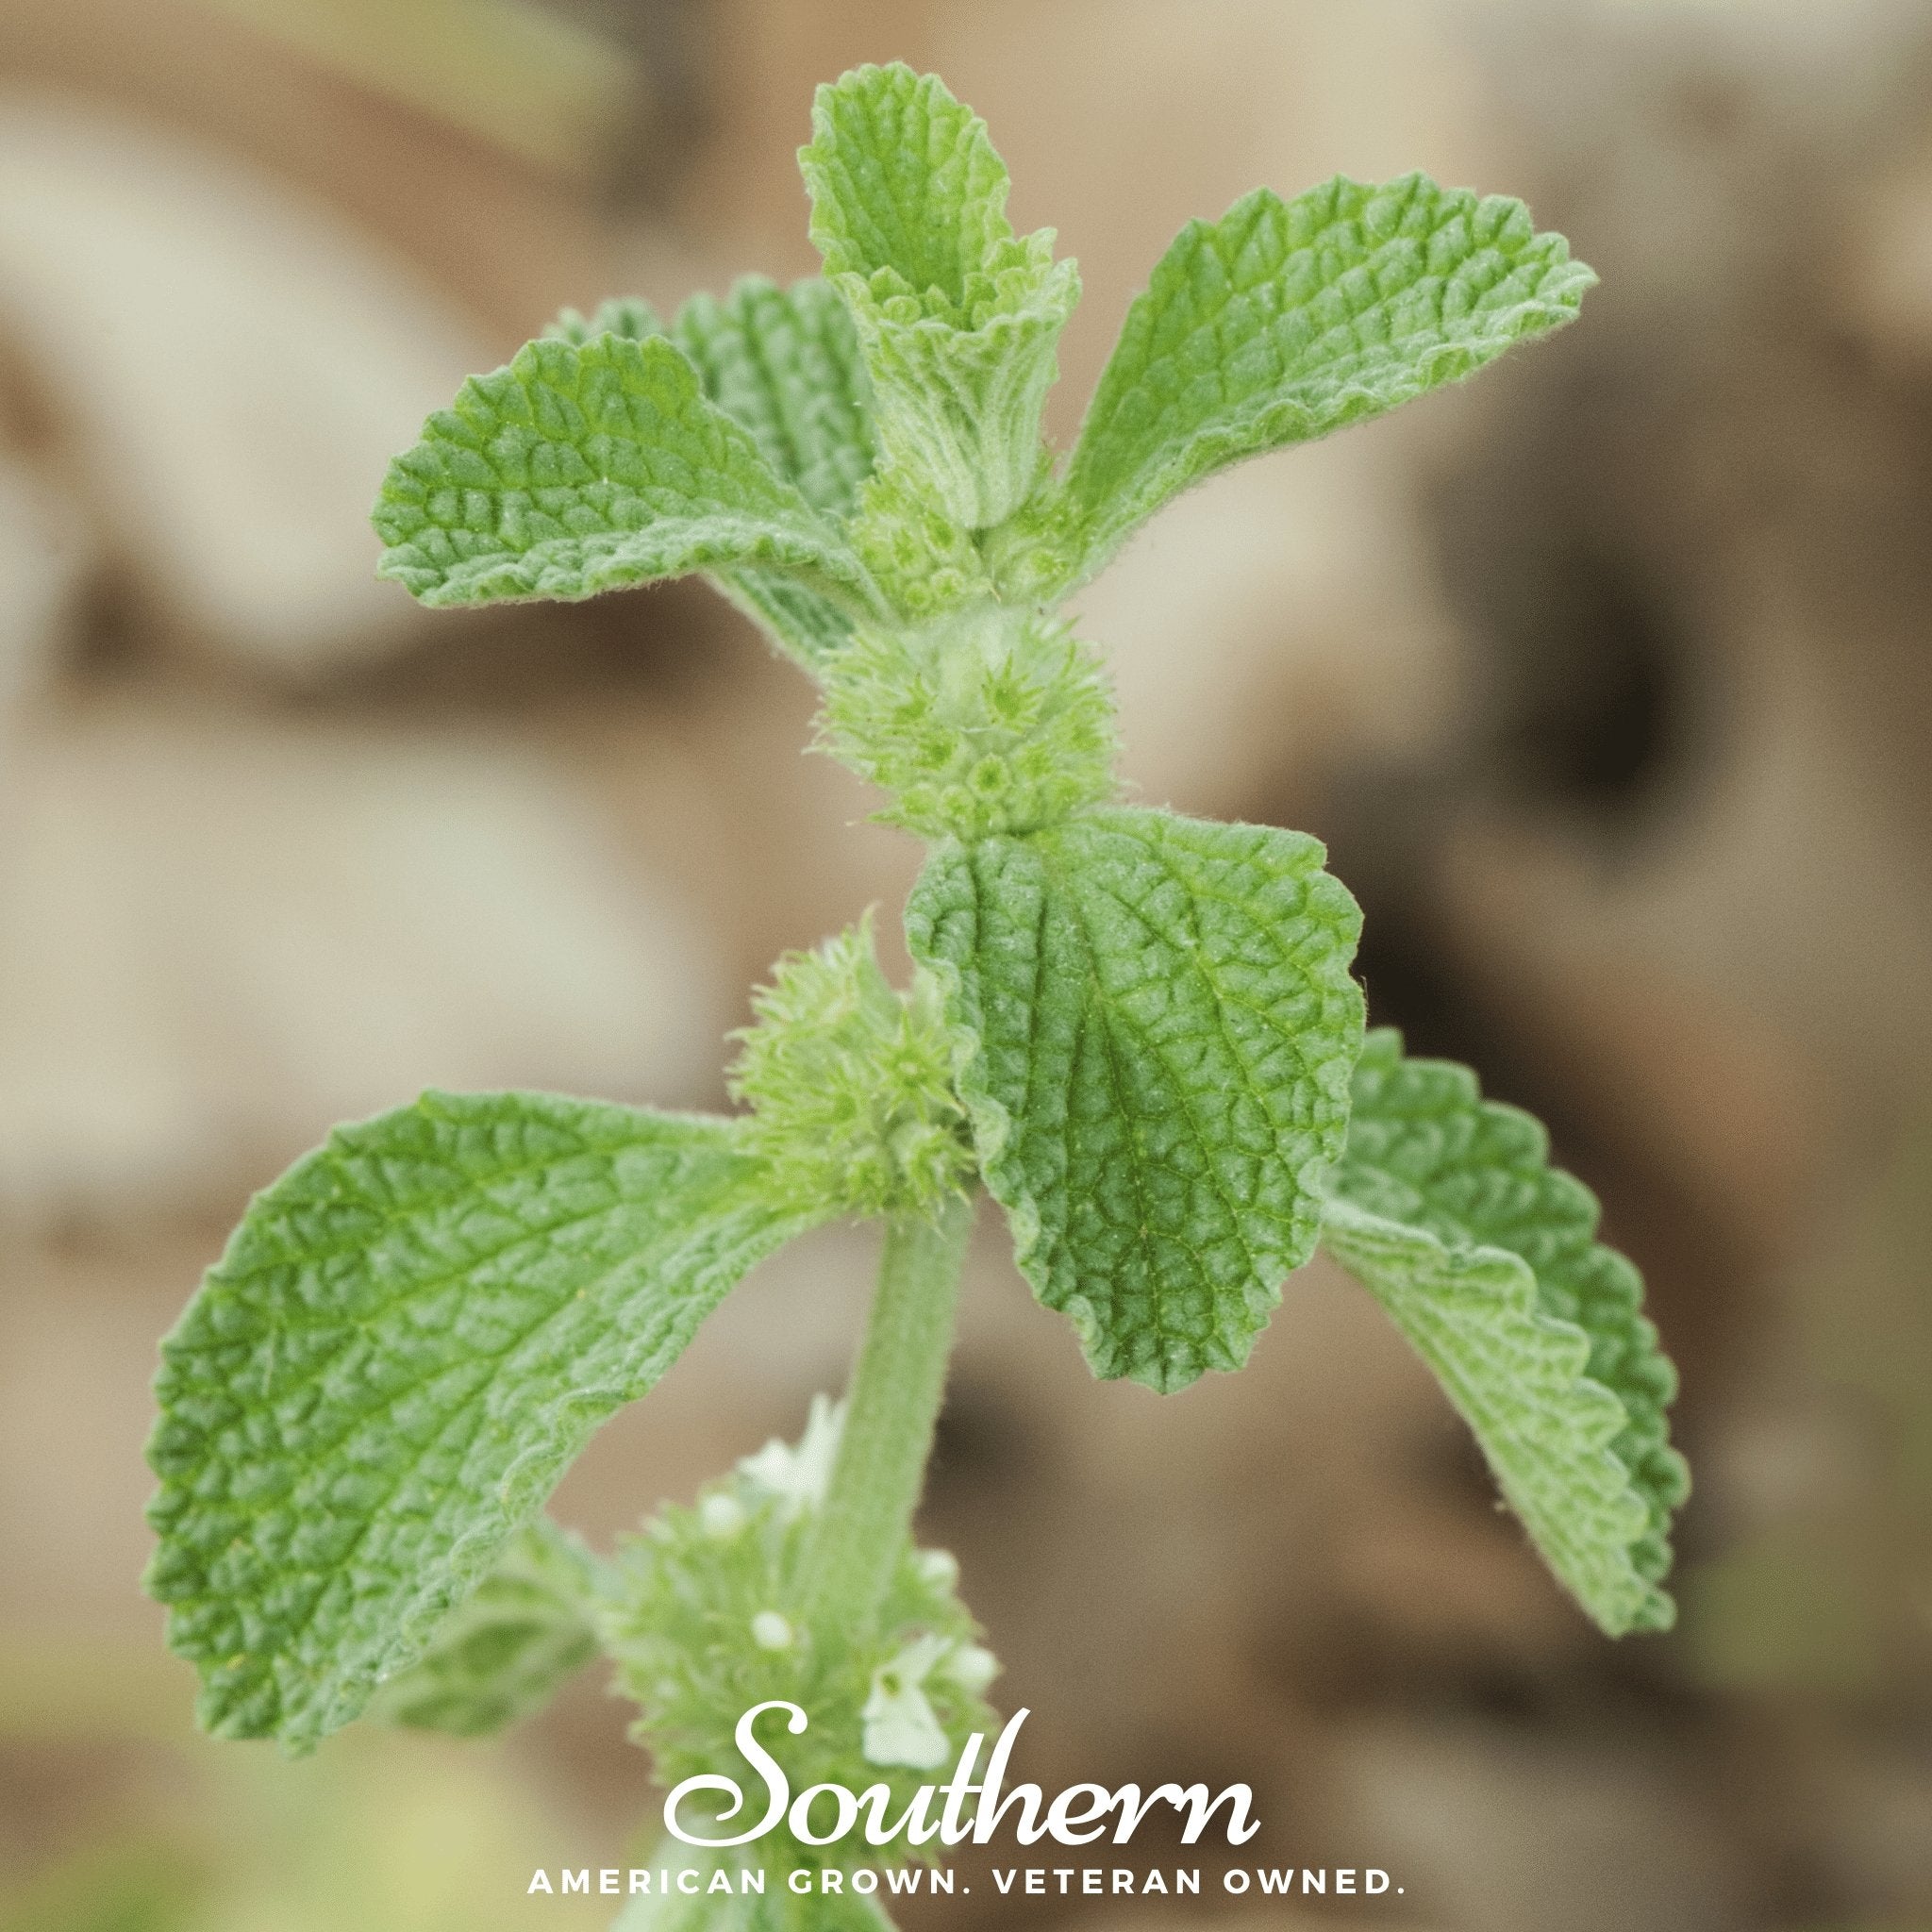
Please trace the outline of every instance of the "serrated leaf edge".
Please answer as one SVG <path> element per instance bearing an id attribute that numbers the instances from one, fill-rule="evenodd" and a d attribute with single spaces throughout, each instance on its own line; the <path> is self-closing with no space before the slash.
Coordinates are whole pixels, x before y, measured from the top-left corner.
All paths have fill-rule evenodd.
<path id="1" fill-rule="evenodd" d="M 420 1661 L 443 1621 L 470 1596 L 506 1543 L 538 1513 L 570 1464 L 543 1476 L 546 1442 L 532 1441 L 506 1469 L 494 1491 L 493 1507 L 451 1544 L 443 1568 L 450 1584 L 436 1606 L 419 1606 L 378 1673 L 364 1683 L 360 1678 L 340 1680 L 325 1710 L 296 1726 L 284 1725 L 280 1668 L 271 1668 L 278 1719 L 272 1727 L 251 1726 L 246 1709 L 235 1710 L 215 1676 L 221 1661 L 188 1646 L 183 1622 L 191 1609 L 220 1592 L 166 1593 L 164 1540 L 142 1569 L 142 1591 L 164 1606 L 167 1647 L 194 1667 L 201 1681 L 196 1699 L 196 1721 L 208 1735 L 228 1738 L 275 1737 L 288 1756 L 299 1756 L 360 1714 L 376 1687 Z M 202 1283 L 159 1344 L 159 1364 L 151 1385 L 158 1410 L 143 1457 L 159 1485 L 142 1513 L 159 1539 L 168 1533 L 161 1513 L 174 1480 L 154 1462 L 170 1418 L 165 1386 L 180 1351 L 181 1331 L 195 1313 L 202 1290 L 234 1259 L 258 1205 L 297 1176 L 355 1153 L 349 1138 L 404 1109 L 387 1109 L 357 1121 L 337 1124 L 325 1140 L 254 1194 Z M 726 1141 L 743 1158 L 742 1117 L 649 1110 L 655 1123 L 700 1128 Z M 596 1390 L 579 1390 L 559 1408 L 555 1437 L 592 1428 L 611 1412 Z M 832 1214 L 811 1214 L 779 1211 L 764 1257 Z M 411 1105 L 434 1119 L 446 1102 L 472 1103 L 510 1096 L 509 1092 L 462 1093 L 428 1088 Z M 324 1599 L 319 1592 L 302 1622 L 277 1644 L 276 1664 L 286 1656 L 290 1639 L 310 1627 Z M 346 1564 L 375 1519 L 371 1514 L 342 1557 Z M 505 1174 L 534 1172 L 545 1164 L 541 1158 Z M 547 1224 L 544 1235 L 573 1224 L 567 1220 Z M 533 1238 L 525 1232 L 508 1245 Z"/>
<path id="2" fill-rule="evenodd" d="M 914 948 L 914 958 L 940 985 L 942 1013 L 948 1017 L 954 1087 L 967 1114 L 983 1180 L 1005 1212 L 1013 1243 L 1015 1264 L 1042 1306 L 1062 1314 L 1074 1327 L 1085 1360 L 1097 1376 L 1133 1380 L 1166 1394 L 1192 1385 L 1199 1374 L 1181 1383 L 1138 1371 L 1103 1368 L 1116 1357 L 1101 1317 L 1089 1297 L 1075 1292 L 1056 1303 L 1045 1299 L 1048 1273 L 1038 1257 L 1046 1233 L 1029 1187 L 1012 1184 L 1006 1158 L 1015 1132 L 1012 1113 L 974 1076 L 982 1045 L 978 1030 L 966 1018 L 963 975 L 950 960 Z M 1291 1274 L 1311 1257 L 1320 1241 L 1320 1217 L 1324 1208 L 1323 1183 L 1339 1155 L 1306 1165 L 1296 1177 L 1317 1211 L 1304 1261 L 1283 1268 L 1278 1278 L 1257 1287 L 1251 1279 L 1244 1300 L 1257 1320 L 1256 1327 L 1241 1339 L 1232 1373 L 1244 1366 L 1273 1313 L 1281 1306 L 1283 1286 Z M 972 842 L 949 837 L 929 846 L 927 864 L 956 858 L 971 875 Z M 1305 833 L 1313 856 L 1310 871 L 1327 876 L 1343 893 L 1347 890 L 1326 871 L 1326 848 Z M 1007 837 L 1022 844 L 1052 834 L 1056 824 Z M 1218 829 L 1285 830 L 1274 826 L 1243 827 L 1241 822 L 1210 822 Z M 1338 1075 L 1345 1097 L 1353 1064 Z M 1346 1113 L 1340 1143 L 1345 1144 Z M 1073 819 L 1100 815 L 1078 812 Z"/>
<path id="3" fill-rule="evenodd" d="M 1579 1464 L 1594 1474 L 1588 1491 L 1619 1516 L 1621 1571 L 1613 1596 L 1599 1600 L 1587 1584 L 1591 1548 L 1572 1549 L 1562 1538 L 1541 1534 L 1505 1468 L 1490 1454 L 1468 1395 L 1441 1363 L 1428 1362 L 1452 1405 L 1475 1435 L 1500 1488 L 1554 1572 L 1607 1634 L 1618 1637 L 1636 1627 L 1668 1628 L 1675 1619 L 1673 1599 L 1636 1570 L 1631 1552 L 1651 1527 L 1651 1507 L 1611 1445 L 1626 1425 L 1629 1414 L 1619 1395 L 1586 1374 L 1592 1344 L 1585 1329 L 1542 1310 L 1535 1273 L 1525 1258 L 1507 1249 L 1477 1243 L 1449 1245 L 1432 1232 L 1382 1217 L 1332 1195 L 1324 1206 L 1323 1244 L 1340 1265 L 1387 1307 L 1390 1299 L 1367 1269 L 1349 1260 L 1350 1241 L 1399 1241 L 1428 1256 L 1429 1266 L 1446 1278 L 1481 1273 L 1507 1303 L 1507 1314 L 1536 1337 L 1575 1397 L 1572 1417 L 1581 1417 Z M 1420 1355 L 1424 1351 L 1392 1307 L 1391 1315 Z M 1529 1460 L 1547 1468 L 1547 1453 L 1532 1450 Z"/>
<path id="4" fill-rule="evenodd" d="M 1091 580 L 1136 531 L 1179 495 L 1211 479 L 1228 465 L 1333 433 L 1361 419 L 1363 413 L 1384 414 L 1482 366 L 1494 356 L 1446 377 L 1441 372 L 1472 354 L 1472 342 L 1443 341 L 1420 354 L 1419 365 L 1391 385 L 1373 389 L 1357 381 L 1339 388 L 1326 425 L 1314 433 L 1296 425 L 1315 423 L 1318 415 L 1297 401 L 1258 402 L 1240 425 L 1200 432 L 1183 444 L 1183 455 L 1203 454 L 1207 461 L 1183 466 L 1181 454 L 1145 474 L 1124 515 L 1108 516 L 1109 507 L 1124 491 L 1091 496 L 1082 490 L 1082 455 L 1092 448 L 1087 434 L 1112 359 L 1136 312 L 1153 294 L 1153 275 L 1184 240 L 1211 233 L 1255 208 L 1272 203 L 1283 212 L 1306 195 L 1341 191 L 1385 192 L 1424 184 L 1441 193 L 1471 195 L 1474 208 L 1499 201 L 1529 212 L 1517 197 L 1478 195 L 1469 190 L 1443 190 L 1425 171 L 1416 170 L 1387 182 L 1364 181 L 1340 172 L 1290 198 L 1264 185 L 1239 197 L 1218 219 L 1193 218 L 1181 226 L 1150 273 L 1150 280 L 1131 300 L 1108 364 L 1104 365 L 1055 494 L 1057 511 L 1070 518 L 1077 533 L 1071 559 L 1045 595 L 1065 598 Z M 1544 284 L 1512 307 L 1504 347 L 1575 320 L 1583 293 L 1600 281 L 1594 270 L 1571 255 L 1567 238 L 1556 230 L 1535 230 L 1529 240 L 1549 247 Z M 1178 487 L 1167 481 L 1177 466 L 1192 472 Z M 1553 290 L 1547 280 L 1565 268 L 1568 272 Z M 1254 446 L 1258 438 L 1273 448 Z"/>
<path id="5" fill-rule="evenodd" d="M 772 467 L 751 432 L 708 395 L 701 374 L 675 341 L 662 331 L 635 337 L 605 329 L 579 342 L 546 333 L 531 340 L 498 369 L 466 378 L 450 406 L 428 416 L 415 442 L 390 461 L 371 517 L 384 547 L 375 571 L 378 578 L 399 582 L 426 608 L 548 601 L 579 601 L 606 591 L 738 564 L 794 574 L 821 594 L 852 614 L 878 615 L 887 608 L 859 559 L 846 547 L 839 522 L 815 508 L 798 489 Z M 456 426 L 468 427 L 466 408 L 501 416 L 500 405 L 490 391 L 508 382 L 525 392 L 545 358 L 580 370 L 588 355 L 625 351 L 641 366 L 669 359 L 691 391 L 689 401 L 739 458 L 759 474 L 797 533 L 760 526 L 759 516 L 727 508 L 703 514 L 728 538 L 670 571 L 624 558 L 616 539 L 644 539 L 653 527 L 697 520 L 679 512 L 658 516 L 636 529 L 595 532 L 614 544 L 592 569 L 573 572 L 568 591 L 552 582 L 545 553 L 587 541 L 577 534 L 543 539 L 522 549 L 480 553 L 447 565 L 419 558 L 418 540 L 425 527 L 447 536 L 449 528 L 423 512 L 415 467 L 433 444 L 444 443 L 489 460 Z M 497 495 L 526 494 L 545 486 L 504 483 L 498 478 Z M 397 519 L 420 519 L 405 535 Z M 743 525 L 743 535 L 728 537 L 733 525 Z"/>

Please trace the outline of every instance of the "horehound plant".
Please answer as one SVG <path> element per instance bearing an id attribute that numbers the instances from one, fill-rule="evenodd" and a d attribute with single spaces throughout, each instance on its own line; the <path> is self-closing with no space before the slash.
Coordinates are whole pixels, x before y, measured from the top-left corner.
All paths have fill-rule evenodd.
<path id="1" fill-rule="evenodd" d="M 1311 837 L 1122 803 L 1104 663 L 1058 611 L 1165 501 L 1223 467 L 1390 409 L 1572 318 L 1592 276 L 1513 199 L 1338 177 L 1286 203 L 1265 188 L 1182 231 L 1135 301 L 1066 461 L 1044 443 L 1040 417 L 1079 279 L 1046 230 L 1016 237 L 987 129 L 936 78 L 866 67 L 820 91 L 802 163 L 824 277 L 692 298 L 668 326 L 638 300 L 565 316 L 501 370 L 472 380 L 390 470 L 375 513 L 386 574 L 432 607 L 565 598 L 702 572 L 820 687 L 822 744 L 887 794 L 880 815 L 927 846 L 903 922 L 914 980 L 897 991 L 876 965 L 870 922 L 779 964 L 741 1042 L 729 1117 L 690 1116 L 537 1093 L 441 1094 L 338 1132 L 258 1197 L 162 1350 L 151 1591 L 170 1607 L 170 1642 L 201 1670 L 204 1725 L 302 1751 L 361 1714 L 479 1734 L 524 1715 L 601 1649 L 667 1781 L 741 1766 L 733 1726 L 760 1701 L 795 1702 L 809 1725 L 760 1733 L 793 1786 L 884 1787 L 893 1809 L 992 1720 L 981 1698 L 994 1672 L 943 1553 L 916 1549 L 909 1529 L 943 1387 L 961 1261 L 979 1186 L 1004 1208 L 1020 1273 L 1072 1325 L 1094 1373 L 1169 1392 L 1244 1363 L 1289 1275 L 1321 1245 L 1368 1288 L 1435 1372 L 1553 1573 L 1608 1634 L 1667 1626 L 1668 1525 L 1688 1481 L 1664 1423 L 1674 1385 L 1627 1260 L 1596 1241 L 1593 1197 L 1548 1162 L 1542 1128 L 1365 1020 L 1351 969 L 1359 913 Z M 877 1293 L 847 1397 L 600 1560 L 540 1512 L 599 1423 L 652 1388 L 710 1309 L 759 1261 L 808 1227 L 854 1215 L 884 1223 Z M 777 1832 L 728 1857 L 774 1871 L 935 1855 Z M 877 1907 L 775 1888 L 760 1910 L 813 1925 Z"/>

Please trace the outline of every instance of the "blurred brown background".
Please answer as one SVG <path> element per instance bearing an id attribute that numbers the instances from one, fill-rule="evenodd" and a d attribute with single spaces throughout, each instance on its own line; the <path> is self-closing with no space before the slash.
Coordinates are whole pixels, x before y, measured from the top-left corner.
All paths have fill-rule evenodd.
<path id="1" fill-rule="evenodd" d="M 299 1767 L 192 1734 L 189 1682 L 139 1591 L 152 1351 L 248 1195 L 333 1123 L 441 1085 L 537 1084 L 676 1105 L 721 1105 L 723 1040 L 772 958 L 904 892 L 917 855 L 807 741 L 812 695 L 705 591 L 685 585 L 561 609 L 426 617 L 373 577 L 366 511 L 386 458 L 466 371 L 499 363 L 559 307 L 812 270 L 794 164 L 813 83 L 867 58 L 934 66 L 991 120 L 1024 228 L 1053 221 L 1086 276 L 1053 419 L 1070 436 L 1127 300 L 1176 226 L 1251 188 L 1407 170 L 1524 195 L 1606 277 L 1575 329 L 1400 416 L 1225 477 L 1170 509 L 1082 605 L 1116 667 L 1132 776 L 1147 801 L 1312 828 L 1366 906 L 1371 1010 L 1542 1113 L 1650 1277 L 1700 1486 L 1683 1524 L 1679 1631 L 1614 1647 L 1593 1635 L 1528 1556 L 1443 1403 L 1362 1292 L 1319 1264 L 1293 1281 L 1250 1372 L 1170 1400 L 1088 1381 L 1068 1331 L 1026 1298 L 988 1216 L 925 1518 L 998 1645 L 1041 1780 L 1250 1779 L 1268 1827 L 1243 1862 L 1383 1864 L 1405 1889 L 1350 1920 L 1465 1932 L 1898 1932 L 1932 1924 L 1932 8 L 1704 0 L 0 0 L 0 1921 L 38 1932 L 408 1932 L 600 1923 L 600 1907 L 523 1898 L 534 1864 L 621 1863 L 647 1803 L 644 1765 L 594 1681 L 499 1748 L 353 1730 Z M 783 1429 L 841 1375 L 868 1283 L 866 1239 L 836 1230 L 766 1270 L 565 1484 L 558 1512 L 601 1539 Z M 1322 1914 L 1213 1896 L 1191 1910 L 966 1897 L 908 1922 L 1318 1924 Z"/>

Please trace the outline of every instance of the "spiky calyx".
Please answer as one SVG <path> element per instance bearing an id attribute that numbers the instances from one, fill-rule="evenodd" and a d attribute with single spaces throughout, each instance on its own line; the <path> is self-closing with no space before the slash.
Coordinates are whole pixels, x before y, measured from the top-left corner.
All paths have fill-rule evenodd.
<path id="1" fill-rule="evenodd" d="M 783 1197 L 867 1217 L 927 1208 L 967 1185 L 974 1168 L 963 1111 L 950 1085 L 956 1047 L 931 981 L 922 973 L 905 996 L 893 990 L 877 965 L 869 917 L 811 951 L 789 954 L 778 962 L 772 984 L 753 995 L 757 1024 L 744 1031 L 730 1091 L 752 1108 L 744 1144 L 767 1161 L 774 1188 Z"/>
<path id="2" fill-rule="evenodd" d="M 878 818 L 929 838 L 977 839 L 1051 826 L 1116 794 L 1112 766 L 1118 746 L 1110 691 L 1094 656 L 1065 625 L 1046 616 L 984 601 L 907 632 L 859 631 L 830 676 L 822 721 L 827 746 L 845 762 L 893 796 Z"/>

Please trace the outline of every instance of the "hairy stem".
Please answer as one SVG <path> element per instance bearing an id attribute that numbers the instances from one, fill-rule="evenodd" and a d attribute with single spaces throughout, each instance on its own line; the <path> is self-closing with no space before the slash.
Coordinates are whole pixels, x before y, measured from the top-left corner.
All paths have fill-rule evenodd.
<path id="1" fill-rule="evenodd" d="M 808 1607 L 816 1622 L 856 1628 L 871 1623 L 878 1611 L 918 1500 L 942 1393 L 953 1337 L 958 1289 L 974 1212 L 971 1201 L 950 1196 L 931 1215 L 901 1214 L 888 1220 L 877 1290 L 851 1386 L 842 1433 L 806 1579 Z"/>

